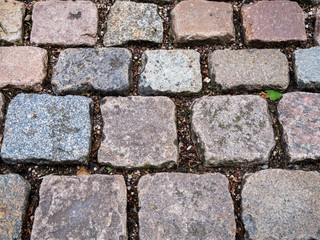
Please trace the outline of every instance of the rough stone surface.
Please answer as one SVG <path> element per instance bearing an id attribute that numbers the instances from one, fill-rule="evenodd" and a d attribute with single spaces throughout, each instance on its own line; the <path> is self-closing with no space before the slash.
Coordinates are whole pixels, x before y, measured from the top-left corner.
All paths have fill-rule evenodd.
<path id="1" fill-rule="evenodd" d="M 272 89 L 284 91 L 289 86 L 289 71 L 288 62 L 286 56 L 278 50 L 272 49 L 252 49 L 248 50 L 240 50 L 236 51 L 230 50 L 217 50 L 210 54 L 208 60 L 209 70 L 212 82 L 212 85 L 217 85 L 222 91 L 235 90 L 257 90 Z"/>
<path id="2" fill-rule="evenodd" d="M 187 1 L 183 1 L 177 4 L 171 12 L 171 29 L 176 42 L 203 41 L 203 40 L 207 41 L 222 42 L 222 43 L 229 42 L 235 39 L 235 32 L 233 22 L 233 9 L 230 3 L 205 1 L 203 0 L 189 0 Z"/>
<path id="3" fill-rule="evenodd" d="M 207 240 L 212 239 L 231 240 L 235 239 L 236 228 L 233 210 L 233 203 L 228 188 L 228 181 L 226 177 L 219 173 L 198 175 L 194 174 L 174 173 L 158 173 L 153 176 L 149 175 L 143 176 L 140 180 L 138 185 L 139 203 L 139 236 L 141 240 L 184 239 L 196 240 L 198 239 Z"/>
<path id="4" fill-rule="evenodd" d="M 269 114 L 266 100 L 259 96 L 255 95 L 247 95 L 229 96 L 203 97 L 198 99 L 193 103 L 192 110 L 192 134 L 193 140 L 197 147 L 201 157 L 205 162 L 205 166 L 245 166 L 255 164 L 264 164 L 268 162 L 270 154 L 275 145 L 272 124 Z"/>
<path id="5" fill-rule="evenodd" d="M 88 98 L 80 96 L 72 96 L 58 97 L 45 94 L 18 94 L 10 103 L 8 109 L 1 152 L 2 159 L 9 164 L 21 163 L 52 164 L 87 163 L 89 156 L 91 145 L 91 120 L 90 113 L 92 101 Z"/>
<path id="6" fill-rule="evenodd" d="M 1 125 L 4 119 L 4 113 L 5 105 L 6 101 L 4 96 L 1 92 L 0 95 L 0 125 Z"/>
<path id="7" fill-rule="evenodd" d="M 107 29 L 106 33 L 104 37 L 104 46 L 113 46 L 122 45 L 134 41 L 144 41 L 151 42 L 159 44 L 162 43 L 163 35 L 163 25 L 161 17 L 157 14 L 157 5 L 148 3 L 140 3 L 125 1 L 116 1 L 112 7 L 108 15 L 107 25 Z"/>
<path id="8" fill-rule="evenodd" d="M 25 13 L 25 4 L 17 1 L 6 2 L 4 1 L 0 1 L 0 45 L 5 44 L 22 44 L 23 40 L 23 21 Z"/>
<path id="9" fill-rule="evenodd" d="M 0 175 L 0 239 L 3 240 L 13 240 L 11 239 L 21 240 L 22 231 L 22 227 L 28 203 L 28 199 L 29 193 L 31 189 L 30 184 L 20 176 L 16 174 L 10 174 L 6 175 Z"/>
<path id="10" fill-rule="evenodd" d="M 160 5 L 167 4 L 171 4 L 176 2 L 176 0 L 139 0 L 142 2 L 150 2 Z"/>
<path id="11" fill-rule="evenodd" d="M 92 46 L 97 42 L 98 19 L 98 11 L 96 5 L 90 1 L 47 1 L 45 2 L 38 2 L 33 6 L 32 19 L 33 24 L 30 39 L 32 43 L 39 44 L 47 44 L 67 46 L 85 45 Z"/>
<path id="12" fill-rule="evenodd" d="M 131 64 L 131 53 L 129 50 L 121 48 L 102 48 L 96 49 L 89 48 L 85 49 L 66 49 L 59 55 L 59 59 L 53 70 L 52 82 L 53 90 L 56 94 L 75 93 L 80 93 L 87 92 L 92 90 L 100 92 L 104 94 L 126 94 L 130 92 Z"/>
<path id="13" fill-rule="evenodd" d="M 125 182 L 123 176 L 93 175 L 83 175 L 81 176 L 48 176 L 43 179 L 40 189 L 40 201 L 39 206 L 36 210 L 31 239 L 36 240 L 50 239 L 53 240 L 68 239 L 72 240 L 85 239 L 96 239 L 123 240 L 127 239 L 127 230 L 126 226 L 127 216 L 126 212 L 127 202 L 126 194 L 127 194 Z"/>
<path id="14" fill-rule="evenodd" d="M 17 88 L 25 90 L 31 90 L 38 91 L 42 90 L 42 85 L 45 78 L 47 74 L 47 65 L 48 59 L 47 50 L 36 47 L 22 46 L 20 47 L 0 47 L 0 88 L 11 87 Z"/>
<path id="15" fill-rule="evenodd" d="M 294 69 L 297 82 L 299 89 L 304 90 L 320 91 L 320 47 L 313 47 L 308 49 L 301 49 L 294 51 Z"/>
<path id="16" fill-rule="evenodd" d="M 202 81 L 200 65 L 200 54 L 193 50 L 146 50 L 142 56 L 142 67 L 143 71 L 140 76 L 138 87 L 138 93 L 144 95 L 155 95 L 164 94 L 168 95 L 175 94 L 191 94 L 200 92 L 202 87 Z"/>
<path id="17" fill-rule="evenodd" d="M 320 45 L 320 10 L 317 10 L 316 15 L 315 31 L 314 35 L 316 44 L 319 45 Z M 319 2 L 320 4 L 320 1 Z"/>
<path id="18" fill-rule="evenodd" d="M 314 160 L 319 160 L 320 158 L 320 94 L 314 93 L 308 93 L 296 92 L 294 93 L 290 93 L 284 94 L 278 105 L 279 120 L 283 128 L 283 140 L 286 146 L 286 150 L 291 162 L 313 159 Z"/>
<path id="19" fill-rule="evenodd" d="M 178 156 L 178 152 L 176 126 L 176 115 L 174 103 L 168 97 L 144 97 L 137 96 L 133 97 L 106 97 L 102 100 L 101 107 L 101 111 L 103 122 L 103 131 L 104 139 L 101 144 L 98 154 L 98 162 L 104 164 L 120 167 L 159 167 L 165 165 L 171 166 L 177 164 Z"/>
<path id="20" fill-rule="evenodd" d="M 300 6 L 296 2 L 286 1 L 261 1 L 256 3 L 244 6 L 243 6 L 241 10 L 245 35 L 245 40 L 246 44 L 250 45 L 263 43 L 276 44 L 290 42 L 290 43 L 306 41 L 307 39 L 304 22 L 304 14 Z"/>
<path id="21" fill-rule="evenodd" d="M 242 216 L 246 232 L 246 239 L 258 240 L 265 239 L 281 240 L 304 239 L 320 239 L 320 233 L 319 229 L 320 223 L 320 174 L 316 172 L 295 171 L 276 169 L 260 171 L 249 176 L 245 180 L 242 192 Z"/>

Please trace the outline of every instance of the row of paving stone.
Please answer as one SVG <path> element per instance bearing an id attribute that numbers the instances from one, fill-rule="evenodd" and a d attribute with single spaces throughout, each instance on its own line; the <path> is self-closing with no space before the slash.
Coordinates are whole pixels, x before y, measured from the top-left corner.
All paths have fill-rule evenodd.
<path id="1" fill-rule="evenodd" d="M 92 99 L 82 96 L 54 96 L 46 94 L 19 94 L 9 102 L 6 118 L 1 153 L 3 161 L 10 164 L 23 163 L 48 164 L 87 164 L 91 147 L 91 136 L 92 128 L 91 117 Z M 225 95 L 223 96 L 206 96 L 195 100 L 191 108 L 191 134 L 201 158 L 206 166 L 229 166 L 233 167 L 263 164 L 267 164 L 275 145 L 274 134 L 271 118 L 268 111 L 267 101 L 258 95 L 239 95 L 235 96 Z M 98 163 L 103 164 L 128 168 L 172 166 L 178 163 L 179 154 L 176 124 L 176 109 L 172 99 L 163 96 L 153 97 L 135 96 L 131 97 L 106 97 L 102 99 L 100 104 L 103 123 L 103 139 L 98 152 Z M 310 160 L 318 160 L 320 156 L 320 93 L 293 92 L 284 94 L 278 105 L 278 112 L 280 124 L 283 128 L 283 139 L 287 154 L 291 162 Z"/>
<path id="2" fill-rule="evenodd" d="M 96 5 L 89 1 L 47 1 L 35 3 L 33 7 L 32 18 L 32 28 L 30 42 L 36 44 L 49 44 L 67 46 L 85 45 L 92 46 L 97 43 L 98 35 L 98 10 Z M 286 1 L 262 1 L 257 3 L 245 5 L 241 10 L 245 44 L 254 45 L 264 43 L 272 44 L 305 42 L 307 39 L 304 14 L 301 8 L 296 2 Z M 171 13 L 171 24 L 172 34 L 176 42 L 180 43 L 196 41 L 212 41 L 225 43 L 235 40 L 235 29 L 233 23 L 233 8 L 230 3 L 196 0 L 187 0 L 177 4 Z M 104 46 L 117 46 L 136 41 L 144 41 L 161 44 L 163 39 L 163 21 L 157 11 L 157 5 L 150 3 L 139 3 L 127 1 L 115 1 L 107 17 L 107 28 L 104 38 Z M 1 0 L 0 5 L 0 42 L 21 44 L 23 40 L 23 22 L 25 11 L 25 7 L 23 3 L 15 1 L 8 1 Z M 320 10 L 317 14 L 317 25 L 315 33 L 315 41 L 320 45 Z M 164 0 L 156 2 L 172 2 Z"/>
<path id="3" fill-rule="evenodd" d="M 218 173 L 201 175 L 180 173 L 159 173 L 143 176 L 138 182 L 139 212 L 139 239 L 143 240 L 184 239 L 208 239 L 235 240 L 236 228 L 233 203 L 229 191 L 227 178 L 223 175 Z M 122 176 L 99 175 L 81 176 L 45 176 L 40 187 L 40 203 L 36 210 L 31 236 L 31 240 L 85 239 L 92 240 L 96 239 L 123 240 L 127 239 L 127 195 L 125 182 Z M 265 239 L 283 240 L 302 239 L 320 239 L 320 172 L 293 171 L 276 169 L 261 171 L 245 176 L 241 197 L 242 218 L 246 234 L 246 239 L 258 240 Z M 0 236 L 2 240 L 21 239 L 22 226 L 28 204 L 28 197 L 30 190 L 30 184 L 17 174 L 0 175 Z"/>
<path id="4" fill-rule="evenodd" d="M 131 69 L 132 63 L 132 56 L 129 50 L 122 48 L 70 48 L 62 51 L 56 64 L 53 69 L 53 73 L 51 81 L 53 92 L 58 95 L 85 93 L 92 90 L 104 94 L 116 94 L 125 95 L 129 94 L 132 83 Z M 212 85 L 224 91 L 251 90 L 258 90 L 273 89 L 282 91 L 286 90 L 290 82 L 288 61 L 285 55 L 276 49 L 248 49 L 244 50 L 217 50 L 211 53 L 208 58 L 208 66 Z M 138 94 L 146 95 L 196 94 L 202 90 L 202 80 L 200 62 L 200 54 L 193 50 L 177 50 L 146 50 L 142 56 L 142 62 L 141 73 L 138 86 Z M 47 64 L 48 58 L 46 50 L 36 47 L 0 47 L 0 88 L 10 87 L 38 91 L 42 90 L 44 81 L 47 75 Z M 315 47 L 308 49 L 299 49 L 294 52 L 294 70 L 299 89 L 303 90 L 320 91 L 320 47 Z"/>

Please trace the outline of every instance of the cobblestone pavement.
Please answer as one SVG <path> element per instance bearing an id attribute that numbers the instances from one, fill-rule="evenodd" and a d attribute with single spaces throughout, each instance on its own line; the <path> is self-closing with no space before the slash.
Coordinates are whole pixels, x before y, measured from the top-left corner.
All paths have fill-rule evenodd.
<path id="1" fill-rule="evenodd" d="M 177 2 L 173 0 L 127 1 L 114 0 L 73 1 L 30 1 L 0 0 L 0 120 L 2 124 L 0 134 L 1 147 L 0 172 L 0 240 L 58 239 L 91 240 L 113 239 L 152 240 L 178 239 L 197 240 L 231 239 L 320 240 L 320 45 L 320 15 L 319 0 L 305 1 L 219 1 L 189 0 Z"/>

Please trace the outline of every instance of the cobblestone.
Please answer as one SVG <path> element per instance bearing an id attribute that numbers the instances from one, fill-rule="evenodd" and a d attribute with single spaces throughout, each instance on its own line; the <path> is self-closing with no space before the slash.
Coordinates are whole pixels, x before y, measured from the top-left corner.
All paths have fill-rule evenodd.
<path id="1" fill-rule="evenodd" d="M 275 145 L 272 124 L 268 111 L 267 102 L 259 96 L 251 95 L 241 95 L 239 96 L 230 96 L 202 97 L 194 102 L 192 108 L 192 133 L 193 139 L 198 149 L 200 155 L 206 166 L 243 166 L 257 164 L 264 164 L 268 162 L 271 152 Z"/>
<path id="2" fill-rule="evenodd" d="M 7 175 L 0 175 L 0 236 L 1 240 L 10 240 L 15 239 L 19 240 L 23 239 L 22 236 L 22 227 L 24 220 L 28 203 L 28 198 L 31 188 L 30 184 L 20 176 L 17 174 L 9 174 Z"/>
<path id="3" fill-rule="evenodd" d="M 171 166 L 177 164 L 178 156 L 176 125 L 176 115 L 174 103 L 168 97 L 143 97 L 137 96 L 135 97 L 105 97 L 101 104 L 101 110 L 104 126 L 103 130 L 104 138 L 101 144 L 98 155 L 98 162 L 104 164 L 120 167 L 132 168 L 141 167 L 152 167 Z"/>
<path id="4" fill-rule="evenodd" d="M 152 176 L 148 175 L 141 178 L 138 187 L 140 212 L 139 210 L 139 223 L 140 229 L 139 236 L 141 240 L 184 239 L 235 239 L 235 234 L 236 230 L 234 217 L 232 200 L 228 190 L 228 182 L 225 176 L 218 174 L 207 174 L 201 175 L 177 173 L 159 173 Z"/>
<path id="5" fill-rule="evenodd" d="M 75 96 L 57 97 L 44 94 L 18 94 L 10 103 L 8 109 L 5 125 L 4 137 L 1 150 L 1 156 L 4 161 L 9 164 L 22 163 L 49 164 L 56 164 L 87 163 L 89 157 L 91 142 L 91 122 L 90 111 L 92 100 L 81 96 Z"/>
<path id="6" fill-rule="evenodd" d="M 288 43 L 303 42 L 307 40 L 304 21 L 304 14 L 300 6 L 296 2 L 286 1 L 261 1 L 256 3 L 248 5 L 242 7 L 241 12 L 243 20 L 243 27 L 245 34 L 245 41 L 247 45 L 264 44 L 271 44 Z"/>
<path id="7" fill-rule="evenodd" d="M 236 51 L 228 50 L 217 50 L 210 54 L 208 60 L 209 68 L 212 84 L 218 86 L 223 91 L 234 90 L 232 91 L 243 90 L 258 90 L 273 89 L 285 91 L 289 84 L 289 70 L 287 57 L 278 50 L 272 49 L 250 49 L 248 50 L 240 50 Z"/>
<path id="8" fill-rule="evenodd" d="M 315 31 L 314 37 L 315 35 L 315 41 L 317 45 L 320 45 L 320 10 L 317 10 L 316 15 Z"/>
<path id="9" fill-rule="evenodd" d="M 296 50 L 294 53 L 294 67 L 298 88 L 302 90 L 320 91 L 320 47 L 312 47 L 314 48 Z"/>
<path id="10" fill-rule="evenodd" d="M 25 14 L 25 4 L 17 1 L 9 1 L 11 2 L 4 1 L 0 1 L 0 45 L 3 44 L 22 44 L 23 40 L 23 21 Z"/>
<path id="11" fill-rule="evenodd" d="M 42 90 L 43 81 L 47 75 L 47 65 L 48 59 L 47 50 L 35 47 L 22 46 L 20 47 L 0 47 L 0 88 L 12 87 L 21 89 L 26 90 L 31 90 L 38 91 Z"/>
<path id="12" fill-rule="evenodd" d="M 83 175 L 81 176 L 48 176 L 43 179 L 40 190 L 40 201 L 39 206 L 36 211 L 33 229 L 31 239 L 36 240 L 48 239 L 57 240 L 62 238 L 71 240 L 82 239 L 108 239 L 112 240 L 127 239 L 126 218 L 126 208 L 127 204 L 125 183 L 122 176 L 91 175 L 93 176 Z"/>
<path id="13" fill-rule="evenodd" d="M 56 94 L 77 93 L 85 93 L 93 90 L 105 94 L 128 94 L 130 90 L 131 80 L 131 53 L 129 50 L 120 48 L 103 48 L 101 49 L 65 49 L 59 56 L 58 63 L 55 65 L 51 83 Z"/>
<path id="14" fill-rule="evenodd" d="M 244 186 L 242 192 L 242 216 L 246 231 L 246 238 L 255 240 L 262 239 L 280 239 L 284 240 L 297 239 L 320 239 L 320 234 L 319 230 L 320 222 L 320 174 L 317 172 L 293 171 L 278 169 L 260 171 L 251 175 L 245 179 Z"/>
<path id="15" fill-rule="evenodd" d="M 5 116 L 4 113 L 5 105 L 6 101 L 4 96 L 1 92 L 0 95 L 0 121 L 1 127 Z"/>
<path id="16" fill-rule="evenodd" d="M 163 35 L 163 24 L 161 19 L 157 12 L 157 5 L 148 3 L 140 3 L 125 1 L 116 1 L 112 7 L 108 16 L 107 27 L 107 31 L 104 37 L 104 46 L 116 46 L 125 44 L 130 42 L 137 41 L 145 41 L 154 43 L 158 44 L 162 43 Z"/>
<path id="17" fill-rule="evenodd" d="M 171 28 L 176 42 L 180 43 L 194 41 L 208 41 L 224 43 L 232 41 L 235 39 L 235 32 L 233 22 L 233 12 L 232 5 L 229 3 L 193 0 L 186 1 L 183 1 L 177 4 L 171 12 Z"/>
<path id="18" fill-rule="evenodd" d="M 193 50 L 146 50 L 142 57 L 142 67 L 143 71 L 141 74 L 138 87 L 138 93 L 142 95 L 159 95 L 163 94 L 165 95 L 182 94 L 186 95 L 200 92 L 202 87 L 202 81 L 200 65 L 200 54 Z"/>
<path id="19" fill-rule="evenodd" d="M 283 129 L 283 140 L 286 145 L 286 150 L 291 162 L 302 161 L 311 159 L 315 160 L 320 159 L 320 105 L 319 107 L 320 99 L 320 94 L 312 93 L 294 92 L 296 93 L 287 93 L 283 95 L 283 97 L 279 103 L 278 109 L 279 119 Z"/>
<path id="20" fill-rule="evenodd" d="M 91 46 L 95 45 L 97 41 L 98 19 L 98 10 L 95 4 L 90 1 L 48 1 L 46 2 L 38 2 L 33 6 L 32 19 L 31 43 L 38 44 L 48 44 L 66 46 L 75 46 L 84 45 Z"/>

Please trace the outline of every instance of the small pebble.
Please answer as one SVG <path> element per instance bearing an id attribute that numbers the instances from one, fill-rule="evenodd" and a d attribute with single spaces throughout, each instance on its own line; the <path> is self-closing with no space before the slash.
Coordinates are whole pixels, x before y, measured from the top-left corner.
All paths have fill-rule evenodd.
<path id="1" fill-rule="evenodd" d="M 262 164 L 261 169 L 267 169 L 268 167 L 268 165 L 263 165 Z"/>

